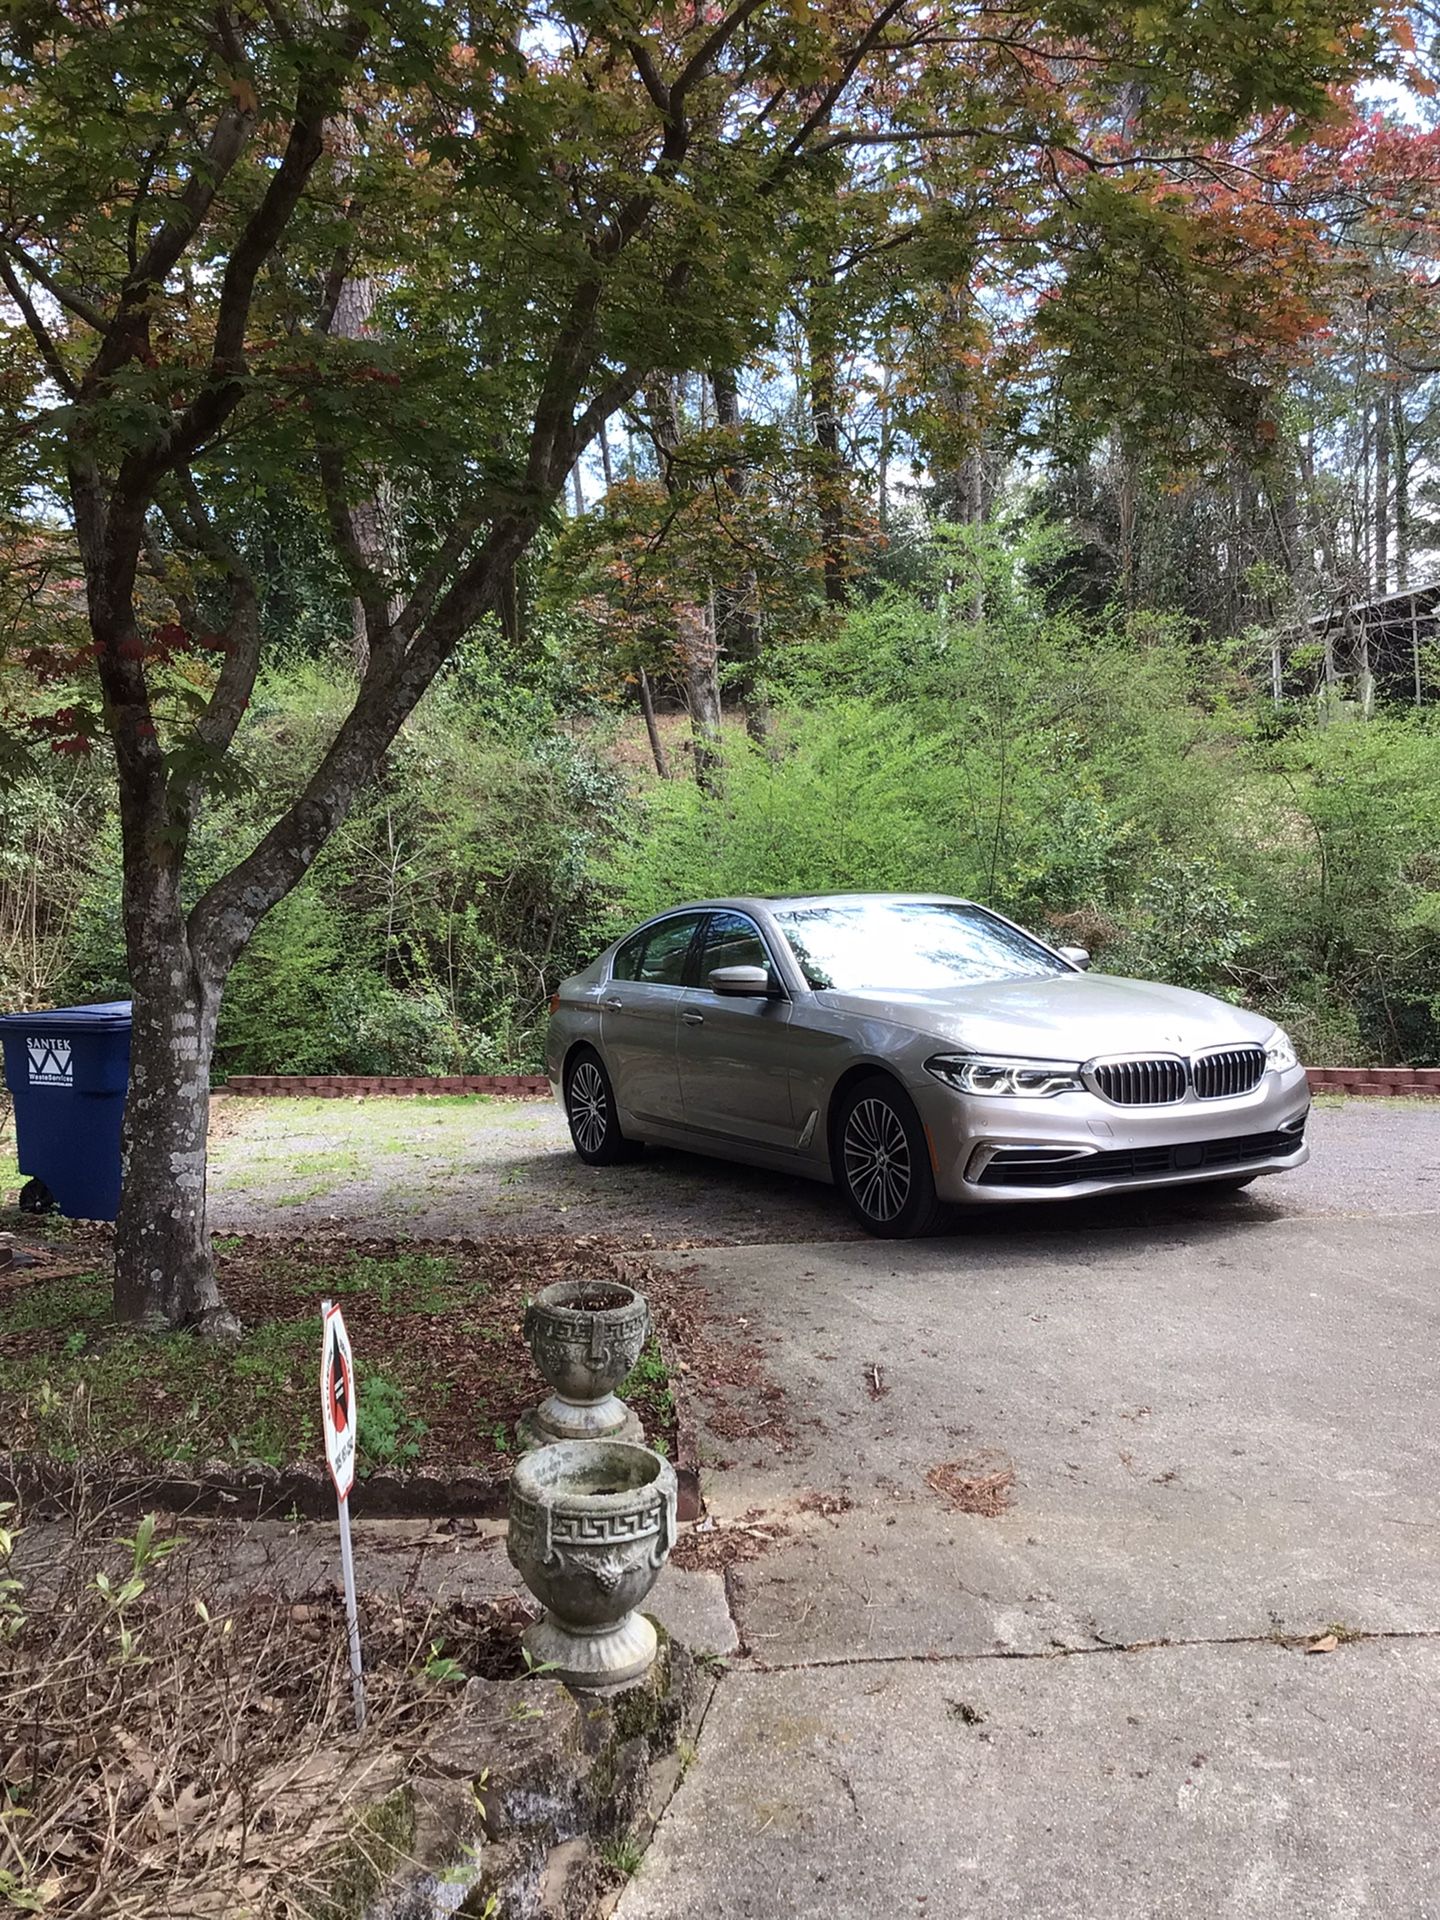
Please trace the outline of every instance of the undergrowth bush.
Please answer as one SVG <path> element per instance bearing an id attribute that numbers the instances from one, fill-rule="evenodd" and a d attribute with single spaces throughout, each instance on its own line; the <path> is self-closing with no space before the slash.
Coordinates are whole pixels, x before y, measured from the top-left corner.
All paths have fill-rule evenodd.
<path id="1" fill-rule="evenodd" d="M 395 744 L 382 779 L 327 846 L 309 877 L 264 920 L 226 988 L 216 1053 L 216 1071 L 449 1073 L 503 1071 L 532 1065 L 552 985 L 593 951 L 605 910 L 596 854 L 623 802 L 622 782 L 590 747 L 556 730 L 544 704 L 518 700 L 515 711 L 496 714 L 496 688 L 462 662 L 424 701 Z M 11 940 L 17 958 L 0 985 L 7 1006 L 119 996 L 128 991 L 119 906 L 119 834 L 102 812 L 86 834 L 51 832 L 49 814 L 79 802 L 40 780 L 32 791 L 13 789 L 5 804 L 29 822 L 29 844 L 58 836 L 63 852 L 42 875 L 50 906 L 33 938 Z M 325 749 L 351 697 L 341 670 L 302 660 L 261 682 L 237 745 L 238 771 L 227 792 L 210 800 L 195 830 L 198 885 L 254 841 Z M 11 896 L 0 863 L 0 913 Z M 103 795 L 103 768 L 89 776 Z"/>
<path id="2" fill-rule="evenodd" d="M 688 896 L 877 888 L 951 892 L 987 902 L 1044 934 L 1089 945 L 1102 969 L 1166 980 L 1256 1005 L 1288 1023 L 1313 1062 L 1440 1062 L 1440 730 L 1428 715 L 1320 716 L 1275 729 L 1264 689 L 1247 682 L 1240 650 L 1196 649 L 1176 623 L 1156 619 L 1097 627 L 1046 615 L 1014 585 L 1006 594 L 987 589 L 987 621 L 974 626 L 949 602 L 886 594 L 792 656 L 770 741 L 731 740 L 725 783 L 711 796 L 686 783 L 657 784 L 630 815 L 608 858 L 618 905 L 613 926 Z"/>
<path id="3" fill-rule="evenodd" d="M 635 918 L 692 896 L 863 888 L 953 892 L 985 901 L 1051 937 L 1090 946 L 1102 969 L 1160 978 L 1257 1005 L 1290 1026 L 1311 1061 L 1440 1063 L 1440 726 L 1428 713 L 1277 710 L 1252 645 L 1195 644 L 1183 623 L 1150 613 L 1123 621 L 1052 613 L 1030 589 L 1048 535 L 986 541 L 945 527 L 910 552 L 905 579 L 779 648 L 765 668 L 773 721 L 763 743 L 728 727 L 720 790 L 621 774 L 560 625 L 539 626 L 527 657 L 488 630 L 472 638 L 400 734 L 385 772 L 294 894 L 265 920 L 226 990 L 217 1070 L 370 1073 L 501 1071 L 536 1065 L 549 992 Z M 58 761 L 0 795 L 0 1001 L 6 1008 L 124 994 L 118 838 L 104 765 Z M 344 666 L 295 657 L 259 684 L 226 790 L 209 801 L 196 830 L 199 883 L 256 839 L 326 748 L 353 692 Z M 986 617 L 970 618 L 978 582 Z"/>

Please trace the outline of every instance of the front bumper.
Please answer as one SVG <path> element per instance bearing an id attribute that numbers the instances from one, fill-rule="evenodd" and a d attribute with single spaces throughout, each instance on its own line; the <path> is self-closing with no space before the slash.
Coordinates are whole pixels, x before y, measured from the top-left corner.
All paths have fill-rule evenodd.
<path id="1" fill-rule="evenodd" d="M 1311 1100 L 1303 1067 L 1280 1074 L 1268 1071 L 1252 1093 L 1205 1101 L 1189 1093 L 1182 1101 L 1150 1107 L 1121 1107 L 1086 1091 L 1039 1100 L 959 1095 L 937 1083 L 915 1091 L 931 1148 L 938 1192 L 944 1200 L 969 1204 L 996 1204 L 1067 1198 L 1288 1171 L 1310 1158 L 1303 1131 Z"/>

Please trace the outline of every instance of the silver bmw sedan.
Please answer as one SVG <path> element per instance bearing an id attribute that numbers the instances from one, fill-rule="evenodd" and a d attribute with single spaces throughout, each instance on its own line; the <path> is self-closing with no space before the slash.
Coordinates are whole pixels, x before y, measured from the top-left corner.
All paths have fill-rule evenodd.
<path id="1" fill-rule="evenodd" d="M 905 1237 L 933 1231 L 950 1205 L 1056 1199 L 1182 1183 L 1233 1189 L 1306 1162 L 1307 1077 L 1286 1034 L 1267 1018 L 1184 988 L 1090 973 L 1084 949 L 1053 948 L 993 911 L 968 901 L 938 896 L 856 894 L 694 902 L 648 920 L 559 987 L 547 1035 L 547 1074 L 566 1111 L 576 1152 L 591 1165 L 615 1164 L 655 1142 L 835 1182 L 864 1226 L 879 1236 Z"/>

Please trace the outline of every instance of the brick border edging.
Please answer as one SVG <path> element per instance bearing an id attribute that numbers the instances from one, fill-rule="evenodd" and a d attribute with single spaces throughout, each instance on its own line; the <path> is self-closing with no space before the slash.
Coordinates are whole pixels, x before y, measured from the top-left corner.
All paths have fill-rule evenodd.
<path id="1" fill-rule="evenodd" d="M 150 1474 L 118 1473 L 109 1482 L 93 1471 L 90 1484 L 107 1508 L 129 1513 L 154 1508 L 175 1514 L 248 1520 L 287 1518 L 293 1512 L 303 1519 L 335 1519 L 335 1492 L 328 1475 L 322 1470 L 238 1468 L 229 1471 L 219 1464 L 195 1472 L 162 1463 Z M 351 1510 L 355 1518 L 471 1517 L 501 1519 L 507 1515 L 510 1474 L 445 1476 L 433 1470 L 397 1473 L 380 1470 L 355 1483 Z M 14 1455 L 0 1471 L 0 1497 L 23 1504 L 50 1499 L 64 1506 L 74 1481 L 73 1469 L 48 1459 Z M 699 1519 L 704 1511 L 700 1473 L 693 1452 L 686 1456 L 687 1439 L 680 1439 L 676 1461 L 678 1519 L 685 1523 Z"/>
<path id="2" fill-rule="evenodd" d="M 1440 1068 L 1376 1067 L 1352 1068 L 1308 1068 L 1307 1075 L 1311 1093 L 1336 1093 L 1354 1096 L 1407 1096 L 1440 1097 Z"/>
<path id="3" fill-rule="evenodd" d="M 219 1090 L 240 1095 L 332 1097 L 401 1096 L 432 1096 L 478 1094 L 516 1098 L 547 1097 L 552 1089 L 545 1075 L 502 1075 L 413 1076 L 239 1075 L 230 1077 Z M 1314 1067 L 1307 1069 L 1310 1091 L 1361 1096 L 1413 1096 L 1440 1097 L 1440 1068 L 1380 1067 Z"/>
<path id="4" fill-rule="evenodd" d="M 544 1075 L 509 1074 L 436 1076 L 234 1075 L 217 1090 L 241 1095 L 338 1097 L 490 1094 L 498 1096 L 527 1098 L 550 1095 L 550 1083 Z"/>

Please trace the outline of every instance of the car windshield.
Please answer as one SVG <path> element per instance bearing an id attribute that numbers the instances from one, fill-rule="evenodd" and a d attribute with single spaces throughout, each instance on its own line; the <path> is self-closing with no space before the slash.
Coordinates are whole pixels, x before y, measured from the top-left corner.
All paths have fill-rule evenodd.
<path id="1" fill-rule="evenodd" d="M 785 934 L 808 986 L 815 990 L 917 990 L 963 986 L 1001 979 L 1066 973 L 1065 965 L 1032 938 L 976 907 L 959 904 L 876 899 L 776 907 L 774 917 Z"/>

